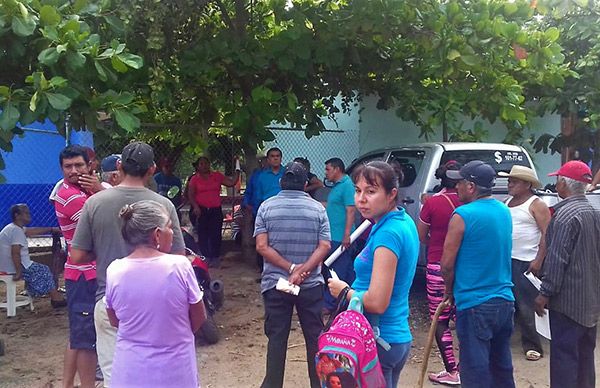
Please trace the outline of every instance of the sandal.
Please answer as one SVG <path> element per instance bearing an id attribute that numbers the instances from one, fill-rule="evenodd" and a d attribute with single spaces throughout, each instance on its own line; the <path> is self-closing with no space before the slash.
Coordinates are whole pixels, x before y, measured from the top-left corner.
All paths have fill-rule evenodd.
<path id="1" fill-rule="evenodd" d="M 541 353 L 534 350 L 528 350 L 526 353 L 526 360 L 531 361 L 538 361 L 542 356 L 542 354 Z"/>

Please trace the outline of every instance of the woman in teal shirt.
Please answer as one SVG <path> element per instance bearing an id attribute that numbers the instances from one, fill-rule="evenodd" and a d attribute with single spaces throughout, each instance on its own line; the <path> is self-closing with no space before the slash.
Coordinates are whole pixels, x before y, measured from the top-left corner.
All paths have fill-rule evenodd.
<path id="1" fill-rule="evenodd" d="M 385 162 L 374 161 L 357 168 L 352 176 L 355 186 L 355 205 L 363 217 L 375 221 L 366 245 L 354 262 L 356 277 L 348 294 L 348 299 L 357 294 L 362 295 L 365 316 L 372 324 L 377 318 L 381 338 L 391 345 L 391 349 L 386 351 L 378 343 L 378 354 L 386 382 L 387 388 L 397 388 L 400 373 L 408 357 L 412 339 L 408 322 L 409 311 L 408 296 L 415 272 L 419 250 L 419 241 L 415 223 L 403 209 L 397 209 L 398 179 L 392 168 Z M 330 279 L 328 285 L 333 296 L 337 297 L 349 285 L 341 280 Z"/>

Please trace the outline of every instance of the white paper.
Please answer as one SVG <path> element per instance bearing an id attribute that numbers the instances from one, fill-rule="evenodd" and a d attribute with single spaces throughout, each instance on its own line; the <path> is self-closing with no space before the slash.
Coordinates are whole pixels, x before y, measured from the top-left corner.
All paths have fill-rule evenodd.
<path id="1" fill-rule="evenodd" d="M 299 286 L 291 283 L 286 279 L 282 278 L 279 278 L 276 287 L 277 290 L 285 292 L 296 296 L 299 294 L 300 288 Z"/>
<path id="2" fill-rule="evenodd" d="M 350 234 L 350 243 L 352 244 L 371 224 L 370 220 L 365 220 Z M 324 264 L 330 268 L 334 261 L 341 255 L 342 251 L 342 244 L 325 260 Z"/>
<path id="3" fill-rule="evenodd" d="M 551 340 L 551 336 L 549 318 L 549 313 L 548 309 L 544 309 L 545 313 L 543 317 L 539 317 L 534 311 L 536 331 L 541 335 L 549 340 Z"/>
<path id="4" fill-rule="evenodd" d="M 330 267 L 329 271 L 332 279 L 337 280 L 339 280 L 339 277 L 335 271 L 331 268 Z"/>
<path id="5" fill-rule="evenodd" d="M 541 335 L 550 340 L 551 339 L 549 317 L 549 313 L 547 309 L 543 309 L 545 313 L 543 317 L 539 317 L 534 311 L 536 331 Z M 538 291 L 540 290 L 542 281 L 530 272 L 525 272 L 524 275 L 534 286 Z"/>

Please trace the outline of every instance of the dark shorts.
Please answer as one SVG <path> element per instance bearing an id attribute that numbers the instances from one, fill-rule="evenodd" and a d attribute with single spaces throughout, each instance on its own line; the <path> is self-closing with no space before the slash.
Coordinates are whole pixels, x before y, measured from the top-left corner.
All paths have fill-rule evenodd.
<path id="1" fill-rule="evenodd" d="M 86 280 L 82 274 L 77 281 L 67 280 L 65 282 L 67 297 L 69 321 L 69 336 L 71 349 L 79 349 L 96 350 L 96 335 L 94 323 L 94 317 L 95 297 L 97 286 L 96 280 Z"/>

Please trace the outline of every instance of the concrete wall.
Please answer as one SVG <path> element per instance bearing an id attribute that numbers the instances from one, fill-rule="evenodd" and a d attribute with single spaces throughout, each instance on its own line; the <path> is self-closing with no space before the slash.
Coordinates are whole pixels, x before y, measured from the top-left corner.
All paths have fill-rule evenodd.
<path id="1" fill-rule="evenodd" d="M 366 97 L 361 104 L 359 147 L 359 153 L 362 154 L 379 148 L 390 147 L 400 145 L 427 142 L 427 139 L 419 137 L 420 131 L 418 127 L 412 123 L 402 121 L 395 113 L 393 109 L 386 111 L 376 109 L 377 97 Z M 534 163 L 542 184 L 553 183 L 554 179 L 547 177 L 548 173 L 556 170 L 560 165 L 560 154 L 553 155 L 541 153 L 534 153 L 532 147 L 526 145 Z M 531 126 L 533 130 L 538 136 L 546 132 L 553 134 L 560 134 L 560 117 L 556 115 L 549 115 L 535 119 Z M 488 132 L 487 142 L 502 142 L 506 134 L 506 129 L 500 121 L 495 123 L 483 122 Z M 473 121 L 466 118 L 463 128 L 467 129 L 472 126 Z M 441 129 L 438 134 L 428 141 L 442 141 Z"/>

